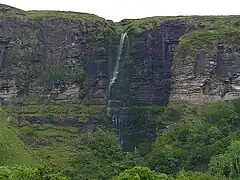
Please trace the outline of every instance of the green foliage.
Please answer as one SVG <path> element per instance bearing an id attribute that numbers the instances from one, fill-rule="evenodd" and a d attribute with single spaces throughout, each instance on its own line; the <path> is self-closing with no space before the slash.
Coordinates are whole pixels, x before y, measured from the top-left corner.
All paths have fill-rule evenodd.
<path id="1" fill-rule="evenodd" d="M 27 14 L 26 15 L 27 19 L 31 20 L 35 20 L 48 19 L 64 19 L 81 20 L 93 20 L 97 19 L 100 20 L 104 20 L 104 19 L 92 14 L 82 13 L 73 12 L 55 11 L 29 11 L 25 13 Z"/>
<path id="2" fill-rule="evenodd" d="M 83 67 L 79 67 L 75 69 L 70 71 L 66 71 L 65 67 L 61 67 L 58 63 L 58 65 L 47 65 L 49 66 L 44 68 L 46 69 L 41 76 L 43 82 L 48 84 L 52 84 L 56 82 L 57 81 L 61 81 L 65 83 L 71 84 L 75 83 L 84 82 L 86 85 L 88 82 L 88 77 Z"/>
<path id="3" fill-rule="evenodd" d="M 82 104 L 68 104 L 64 105 L 50 104 L 33 104 L 29 105 L 23 105 L 19 106 L 15 105 L 10 105 L 4 106 L 4 107 L 8 113 L 12 116 L 17 119 L 17 118 L 21 119 L 34 117 L 43 118 L 58 118 L 59 121 L 63 121 L 68 119 L 71 117 L 79 118 L 77 119 L 81 122 L 86 122 L 88 121 L 87 116 L 92 115 L 98 115 L 100 120 L 106 120 L 102 117 L 104 117 L 104 112 L 103 110 L 104 106 L 100 105 L 92 105 L 90 106 Z"/>
<path id="4" fill-rule="evenodd" d="M 240 31 L 238 28 L 230 27 L 229 28 L 213 30 L 206 29 L 198 31 L 195 31 L 191 33 L 185 35 L 180 38 L 179 44 L 175 55 L 179 58 L 185 58 L 188 56 L 195 58 L 195 57 L 197 50 L 200 50 L 205 53 L 214 53 L 214 49 L 217 45 L 217 41 L 221 41 L 219 40 L 225 41 L 229 44 L 233 44 L 234 42 L 239 41 Z"/>
<path id="5" fill-rule="evenodd" d="M 214 176 L 207 173 L 197 172 L 193 172 L 187 171 L 189 172 L 184 171 L 180 171 L 177 176 L 176 179 L 177 180 L 223 180 L 226 178 L 219 176 Z"/>
<path id="6" fill-rule="evenodd" d="M 239 27 L 239 16 L 212 16 L 208 17 L 202 16 L 204 17 L 195 17 L 189 18 L 192 20 L 187 21 L 190 26 L 198 30 L 193 31 L 182 36 L 179 40 L 179 44 L 175 53 L 175 61 L 183 61 L 185 62 L 194 61 L 196 56 L 197 51 L 201 51 L 201 52 L 210 54 L 214 54 L 218 43 L 223 43 L 223 42 L 229 46 L 232 44 L 240 42 L 239 41 L 240 32 Z M 185 21 L 187 20 L 182 20 Z"/>
<path id="7" fill-rule="evenodd" d="M 150 168 L 137 166 L 131 169 L 128 169 L 123 172 L 118 176 L 114 177 L 113 180 L 225 180 L 225 178 L 220 176 L 214 176 L 210 174 L 206 173 L 199 172 L 195 172 L 187 171 L 189 172 L 184 171 L 180 171 L 177 175 L 176 178 L 170 177 L 165 174 L 154 172 L 156 171 L 152 171 L 149 169 Z"/>
<path id="8" fill-rule="evenodd" d="M 47 124 L 36 124 L 27 122 L 22 120 L 18 122 L 15 120 L 18 137 L 16 139 L 25 149 L 15 146 L 17 151 L 10 154 L 5 153 L 9 153 L 7 147 L 5 145 L 0 150 L 1 154 L 0 159 L 4 157 L 2 165 L 22 164 L 31 165 L 30 159 L 36 159 L 36 164 L 43 164 L 47 166 L 53 166 L 56 171 L 64 170 L 65 174 L 66 172 L 74 179 L 110 179 L 125 169 L 139 165 L 144 165 L 144 162 L 137 152 L 124 152 L 119 146 L 115 135 L 111 132 L 98 129 L 92 132 L 90 130 L 86 133 L 81 132 L 76 128 L 59 126 Z M 13 108 L 11 112 L 13 116 L 13 111 L 17 112 L 21 109 L 14 107 L 8 106 L 8 108 Z M 32 110 L 37 109 L 41 110 L 41 106 L 32 106 Z M 8 121 L 11 132 L 14 132 L 11 123 Z M 4 134 L 3 138 L 7 135 L 9 135 L 5 129 L 3 129 Z M 11 142 L 15 137 L 11 135 L 8 137 Z M 58 106 L 60 113 L 65 107 Z M 53 110 L 54 106 L 48 106 L 48 110 Z M 97 109 L 93 109 L 88 113 L 94 113 Z M 5 111 L 3 111 L 2 116 L 6 117 Z M 22 107 L 29 111 L 30 111 L 30 105 L 28 108 Z M 15 159 L 12 164 L 11 158 Z M 52 178 L 56 176 L 54 172 L 54 175 L 51 175 Z M 5 128 L 5 124 L 1 125 Z M 32 169 L 38 172 L 35 168 Z M 22 160 L 18 157 L 24 158 Z M 67 111 L 69 106 L 66 107 Z M 26 153 L 29 156 L 25 156 Z M 19 157 L 17 156 L 21 153 Z"/>
<path id="9" fill-rule="evenodd" d="M 76 142 L 77 146 L 76 146 L 79 152 L 75 163 L 75 167 L 73 171 L 69 172 L 71 177 L 74 179 L 110 179 L 114 176 L 118 174 L 125 169 L 133 167 L 137 165 L 144 165 L 143 159 L 139 156 L 137 152 L 123 152 L 118 145 L 116 137 L 108 131 L 103 131 L 97 128 L 96 131 L 92 133 L 88 133 L 83 136 L 78 142 Z"/>
<path id="10" fill-rule="evenodd" d="M 126 26 L 126 30 L 130 32 L 131 34 L 131 32 L 138 33 L 142 32 L 146 30 L 155 29 L 159 26 L 162 19 L 166 19 L 166 17 L 151 17 L 147 18 L 132 20 L 128 20 L 128 24 Z"/>
<path id="11" fill-rule="evenodd" d="M 212 103 L 208 105 L 204 105 L 200 110 L 200 117 L 206 122 L 217 125 L 223 132 L 230 133 L 232 129 L 235 125 L 240 119 L 240 115 L 236 108 L 234 104 L 230 102 L 223 102 L 221 103 Z"/>
<path id="12" fill-rule="evenodd" d="M 72 163 L 76 157 L 77 153 L 75 149 L 76 149 L 76 143 L 85 135 L 78 128 L 56 125 L 51 125 L 51 120 L 57 120 L 59 124 L 60 124 L 72 117 L 76 118 L 76 121 L 81 121 L 79 122 L 85 123 L 89 120 L 88 117 L 90 115 L 97 115 L 101 120 L 100 116 L 104 113 L 103 110 L 104 106 L 89 106 L 78 104 L 57 105 L 55 104 L 37 105 L 17 106 L 9 105 L 4 107 L 7 111 L 11 117 L 11 121 L 14 123 L 15 127 L 18 131 L 18 141 L 25 144 L 31 152 L 27 155 L 33 154 L 31 155 L 40 163 L 49 165 L 49 163 L 53 163 L 57 169 L 63 169 L 67 170 L 72 168 Z M 25 161 L 30 161 L 32 158 L 27 158 L 23 155 L 28 152 L 22 152 L 20 148 L 18 152 L 23 154 L 19 157 L 26 158 Z M 43 120 L 48 119 L 50 120 L 44 124 L 38 124 L 39 120 Z M 26 120 L 32 120 L 35 119 L 36 123 L 30 123 Z M 14 159 L 16 163 L 21 163 L 18 159 Z M 9 126 L 13 127 L 10 122 L 9 121 Z M 12 136 L 9 136 L 9 139 L 12 139 Z M 9 164 L 6 160 L 5 164 Z M 8 158 L 8 155 L 3 157 Z M 3 125 L 4 129 L 5 127 L 4 123 Z M 31 164 L 30 162 L 25 164 Z M 87 139 L 85 142 L 88 143 Z M 20 141 L 19 136 L 21 139 Z"/>
<path id="13" fill-rule="evenodd" d="M 162 132 L 157 138 L 152 147 L 152 151 L 148 155 L 149 166 L 159 172 L 170 174 L 175 174 L 183 168 L 190 170 L 206 170 L 211 157 L 224 152 L 229 144 L 231 139 L 238 135 L 233 130 L 237 122 L 239 122 L 239 114 L 236 110 L 235 106 L 231 103 L 225 102 L 227 103 L 214 103 L 202 106 L 192 105 L 183 105 L 178 107 L 182 110 L 178 112 L 176 117 L 180 118 L 178 123 L 171 121 L 172 117 L 171 113 L 164 117 L 165 119 L 169 119 L 170 123 L 170 127 Z M 169 106 L 168 109 L 172 109 Z"/>
<path id="14" fill-rule="evenodd" d="M 146 167 L 142 167 L 138 166 L 131 169 L 126 170 L 123 172 L 118 176 L 113 178 L 113 180 L 170 180 L 170 178 L 165 174 L 160 174 L 150 170 L 150 169 Z"/>
<path id="15" fill-rule="evenodd" d="M 19 134 L 17 130 L 13 127 L 12 126 L 8 119 L 7 120 L 6 112 L 0 108 L 0 125 L 1 123 L 0 130 L 0 165 L 11 164 L 29 164 L 27 165 L 37 164 L 37 162 L 33 157 L 28 147 L 24 145 L 20 139 L 18 138 Z"/>
<path id="16" fill-rule="evenodd" d="M 21 9 L 12 8 L 10 7 L 9 9 L 9 5 L 8 7 L 7 5 L 8 11 L 1 11 L 0 14 L 1 19 L 3 17 L 18 17 L 24 15 L 24 11 L 20 10 Z M 1 6 L 7 6 L 2 4 L 1 4 Z"/>
<path id="17" fill-rule="evenodd" d="M 217 155 L 211 158 L 210 167 L 210 171 L 213 173 L 211 174 L 216 174 L 231 178 L 232 179 L 239 179 L 240 177 L 240 141 L 233 141 L 230 146 L 229 146 L 227 151 L 222 154 Z"/>
<path id="18" fill-rule="evenodd" d="M 128 20 L 124 20 L 119 23 L 121 25 L 125 27 L 125 31 L 129 31 L 131 33 L 139 33 L 148 30 L 153 30 L 157 28 L 162 24 L 167 22 L 172 24 L 174 23 L 176 24 L 183 23 L 189 26 L 190 28 L 199 30 L 200 29 L 204 29 L 215 30 L 232 28 L 233 27 L 238 28 L 239 26 L 239 16 L 170 16 L 166 17 L 162 16 L 156 16 L 154 17 L 149 17 L 140 19 Z"/>
<path id="19" fill-rule="evenodd" d="M 113 180 L 170 180 L 170 178 L 165 174 L 160 174 L 150 170 L 149 168 L 145 167 L 138 166 L 131 169 L 128 169 L 123 172 L 118 176 L 114 177 Z"/>
<path id="20" fill-rule="evenodd" d="M 2 166 L 0 166 L 0 179 L 3 180 L 69 180 L 69 178 L 64 175 L 65 174 L 59 173 L 54 173 L 48 172 L 50 171 L 45 168 L 34 168 L 21 165 L 16 165 L 12 167 Z"/>
<path id="21" fill-rule="evenodd" d="M 104 19 L 97 16 L 93 14 L 83 13 L 74 12 L 58 11 L 25 11 L 10 7 L 7 11 L 0 12 L 0 16 L 1 18 L 12 17 L 17 18 L 22 17 L 20 18 L 25 18 L 28 20 L 33 20 L 52 19 L 64 19 L 69 20 L 88 21 L 104 21 Z"/>
<path id="22" fill-rule="evenodd" d="M 163 173 L 170 175 L 176 175 L 176 179 L 183 180 L 225 179 L 222 177 L 238 178 L 238 164 L 239 136 L 239 122 L 240 108 L 238 100 L 233 102 L 228 102 L 214 103 L 202 105 L 192 105 L 183 103 L 177 104 L 172 104 L 167 107 L 150 106 L 141 108 L 150 121 L 155 121 L 158 125 L 158 136 L 154 144 L 148 143 L 149 149 L 144 153 L 140 153 L 146 156 L 142 158 L 137 151 L 131 152 L 125 152 L 118 146 L 118 142 L 115 134 L 109 131 L 98 129 L 84 133 L 75 128 L 58 126 L 47 124 L 36 124 L 25 121 L 17 121 L 13 118 L 34 117 L 53 117 L 58 118 L 62 116 L 61 113 L 66 112 L 66 117 L 75 112 L 79 112 L 87 115 L 101 112 L 103 107 L 96 107 L 73 104 L 65 105 L 32 105 L 17 107 L 19 106 L 6 106 L 7 112 L 11 114 L 13 123 L 17 126 L 13 128 L 10 122 L 6 121 L 7 117 L 6 112 L 2 110 L 1 115 L 1 119 L 6 119 L 2 123 L 4 128 L 9 126 L 11 133 L 15 132 L 23 140 L 24 144 L 16 136 L 16 142 L 19 142 L 24 149 L 18 147 L 17 150 L 21 152 L 27 152 L 31 157 L 22 156 L 26 159 L 25 164 L 28 164 L 32 157 L 39 163 L 49 166 L 54 165 L 55 173 L 62 169 L 73 179 L 110 179 L 114 177 L 122 179 L 144 179 L 144 177 L 154 178 L 157 177 L 172 179 L 174 178 L 159 173 Z M 10 156 L 17 157 L 18 152 L 14 151 L 9 157 L 10 152 L 7 147 L 4 138 L 0 139 L 0 151 L 5 159 L 11 160 Z M 208 164 L 213 175 L 206 173 L 181 171 L 182 169 L 196 171 L 208 171 Z M 140 167 L 130 170 L 125 170 L 137 166 L 145 166 L 147 165 L 158 173 Z M 14 164 L 10 161 L 2 160 L 4 166 Z M 13 163 L 24 164 L 22 160 L 16 158 Z M 230 144 L 232 138 L 237 140 L 227 149 Z M 2 133 L 5 137 L 8 132 L 5 128 Z M 14 135 L 11 134 L 9 140 L 14 139 Z M 39 114 L 39 116 L 33 116 L 30 114 Z M 162 128 L 168 124 L 168 128 L 164 129 Z"/>

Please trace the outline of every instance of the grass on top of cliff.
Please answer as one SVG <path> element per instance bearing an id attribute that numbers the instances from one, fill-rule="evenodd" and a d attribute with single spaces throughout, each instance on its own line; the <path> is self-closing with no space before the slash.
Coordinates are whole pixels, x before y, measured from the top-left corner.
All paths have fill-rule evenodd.
<path id="1" fill-rule="evenodd" d="M 182 36 L 179 40 L 179 44 L 175 53 L 175 60 L 180 63 L 184 58 L 184 61 L 194 61 L 196 56 L 197 51 L 201 50 L 201 52 L 206 53 L 215 53 L 216 47 L 217 49 L 218 44 L 223 44 L 229 46 L 240 42 L 240 16 L 212 16 L 201 19 L 197 17 L 192 19 L 189 23 L 190 27 L 197 30 L 195 30 Z"/>
<path id="2" fill-rule="evenodd" d="M 227 27 L 229 28 L 224 28 L 217 30 L 212 30 L 206 29 L 198 31 L 195 31 L 191 33 L 187 34 L 183 36 L 179 39 L 179 44 L 175 53 L 175 58 L 176 60 L 185 59 L 188 57 L 193 60 L 195 60 L 196 54 L 198 50 L 201 50 L 201 52 L 206 53 L 215 53 L 215 49 L 216 49 L 219 43 L 223 43 L 224 45 L 228 45 L 230 46 L 235 43 L 239 43 L 240 41 L 240 29 L 239 29 L 232 27 Z"/>
<path id="3" fill-rule="evenodd" d="M 165 17 L 148 17 L 146 18 L 130 20 L 127 20 L 129 19 L 121 21 L 120 23 L 124 28 L 125 29 L 124 31 L 132 32 L 137 33 L 135 32 L 139 33 L 144 31 L 147 30 L 156 28 L 160 23 L 160 20 Z"/>
<path id="4" fill-rule="evenodd" d="M 155 29 L 161 25 L 164 21 L 179 21 L 179 22 L 183 20 L 188 20 L 188 21 L 193 18 L 190 16 L 155 16 L 153 17 L 149 17 L 138 19 L 127 19 L 120 22 L 121 25 L 125 27 L 125 31 L 131 32 L 138 33 L 148 30 Z"/>
<path id="5" fill-rule="evenodd" d="M 220 28 L 234 25 L 235 26 L 239 26 L 240 24 L 240 16 L 156 16 L 154 17 L 150 17 L 138 19 L 129 19 L 123 20 L 118 24 L 120 24 L 125 27 L 125 31 L 132 32 L 142 32 L 146 30 L 155 29 L 165 22 L 171 22 L 175 24 L 178 23 L 183 23 L 195 29 L 207 28 L 218 29 Z"/>
<path id="6" fill-rule="evenodd" d="M 91 21 L 98 20 L 104 20 L 104 18 L 102 18 L 96 15 L 92 14 L 76 12 L 64 11 L 34 11 L 25 11 L 14 8 L 11 8 L 8 10 L 0 12 L 0 18 L 3 17 L 25 17 L 30 20 L 34 20 L 49 19 L 63 19 L 82 20 L 93 20 Z"/>
<path id="7" fill-rule="evenodd" d="M 82 20 L 89 20 L 100 19 L 104 20 L 104 19 L 97 16 L 93 14 L 83 13 L 74 12 L 56 11 L 29 11 L 27 12 L 26 13 L 26 17 L 31 20 L 36 20 L 46 18 L 54 19 L 61 18 L 65 19 Z"/>

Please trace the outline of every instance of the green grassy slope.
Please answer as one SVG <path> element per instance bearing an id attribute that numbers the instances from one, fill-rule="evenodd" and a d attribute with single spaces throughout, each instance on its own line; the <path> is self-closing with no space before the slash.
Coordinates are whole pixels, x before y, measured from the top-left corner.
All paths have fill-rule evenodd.
<path id="1" fill-rule="evenodd" d="M 3 165 L 16 164 L 35 164 L 31 162 L 33 158 L 40 164 L 45 164 L 60 169 L 70 170 L 73 164 L 73 160 L 76 158 L 77 150 L 77 143 L 85 133 L 78 128 L 70 125 L 72 124 L 66 125 L 71 118 L 75 118 L 75 123 L 82 123 L 83 128 L 88 129 L 88 124 L 95 123 L 97 122 L 89 122 L 89 116 L 98 116 L 99 121 L 103 121 L 103 106 L 87 106 L 79 104 L 57 105 L 51 104 L 39 105 L 34 104 L 22 106 L 12 105 L 4 106 L 4 112 L 2 109 L 2 116 L 1 121 L 3 121 L 0 134 L 3 134 L 3 139 L 8 138 L 8 142 L 4 143 L 3 153 L 8 149 L 7 144 L 19 143 L 19 146 L 13 145 L 15 151 L 8 155 L 3 154 L 4 159 L 8 159 L 8 161 L 3 161 Z M 45 119 L 49 120 L 43 124 L 38 122 Z M 13 162 L 9 156 L 15 156 L 23 159 L 13 158 Z M 32 157 L 25 157 L 25 154 L 32 154 Z M 20 145 L 25 148 L 22 151 Z M 30 122 L 33 118 L 34 122 Z M 65 126 L 61 124 L 65 122 Z M 15 132 L 15 136 L 11 135 Z M 51 122 L 55 120 L 55 123 Z"/>
<path id="2" fill-rule="evenodd" d="M 20 140 L 19 135 L 20 135 L 16 128 L 13 127 L 7 118 L 6 114 L 1 108 L 0 111 L 0 124 L 1 122 L 0 129 L 0 165 L 25 164 L 31 165 L 35 165 L 39 162 L 35 159 L 34 159 L 33 155 L 28 147 Z"/>

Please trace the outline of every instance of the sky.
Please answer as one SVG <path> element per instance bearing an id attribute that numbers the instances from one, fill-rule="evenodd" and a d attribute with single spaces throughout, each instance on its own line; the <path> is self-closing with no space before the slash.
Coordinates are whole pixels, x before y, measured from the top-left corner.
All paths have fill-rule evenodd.
<path id="1" fill-rule="evenodd" d="M 112 20 L 116 22 L 125 19 L 140 18 L 154 16 L 165 16 L 188 15 L 240 15 L 240 0 L 0 0 L 0 4 L 5 4 L 25 10 L 57 10 L 72 11 L 90 13 Z"/>

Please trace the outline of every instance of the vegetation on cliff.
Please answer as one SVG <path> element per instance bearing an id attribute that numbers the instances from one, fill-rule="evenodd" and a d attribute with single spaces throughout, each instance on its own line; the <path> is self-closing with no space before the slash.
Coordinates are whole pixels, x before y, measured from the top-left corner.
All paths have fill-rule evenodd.
<path id="1" fill-rule="evenodd" d="M 8 106 L 8 117 L 4 110 L 1 110 L 1 138 L 1 158 L 2 165 L 10 167 L 1 167 L 11 169 L 13 164 L 23 164 L 34 167 L 31 171 L 38 172 L 38 166 L 43 165 L 53 168 L 55 174 L 63 169 L 65 174 L 73 179 L 110 179 L 114 177 L 117 179 L 132 179 L 133 176 L 140 180 L 147 176 L 151 179 L 223 179 L 227 178 L 236 179 L 240 176 L 238 166 L 240 165 L 238 161 L 239 148 L 239 126 L 240 108 L 239 101 L 229 102 L 213 103 L 205 105 L 192 105 L 184 103 L 173 104 L 167 107 L 140 107 L 146 109 L 145 114 L 151 115 L 151 121 L 155 121 L 158 125 L 158 138 L 153 142 L 148 142 L 148 148 L 143 144 L 139 146 L 139 151 L 129 152 L 125 152 L 119 148 L 117 140 L 114 131 L 109 131 L 105 129 L 97 129 L 85 132 L 73 127 L 65 127 L 58 125 L 52 125 L 47 123 L 29 122 L 25 120 L 20 120 L 16 121 L 14 114 L 20 109 L 15 108 L 11 112 Z M 57 114 L 64 111 L 64 107 L 59 107 Z M 39 109 L 44 107 L 34 105 L 33 109 Z M 41 109 L 38 113 L 46 117 L 44 112 Z M 146 166 L 156 171 L 152 173 Z M 169 128 L 162 128 L 167 124 Z M 4 170 L 4 173 L 9 172 L 14 172 Z M 125 170 L 132 167 L 134 169 Z M 27 168 L 23 167 L 22 171 Z"/>
<path id="2" fill-rule="evenodd" d="M 154 172 L 156 171 L 151 171 L 149 168 L 145 167 L 134 167 L 134 168 L 127 170 L 126 170 L 118 176 L 114 177 L 113 180 L 130 180 L 134 179 L 139 180 L 146 180 L 144 179 L 151 180 L 221 180 L 225 179 L 218 176 L 211 175 L 206 173 L 186 171 L 180 171 L 176 177 L 176 178 L 171 177 L 165 174 Z"/>
<path id="3" fill-rule="evenodd" d="M 44 179 L 53 180 L 68 180 L 71 178 L 69 178 L 62 173 L 58 172 L 55 173 L 53 170 L 47 167 L 39 167 L 37 168 L 29 167 L 22 165 L 16 165 L 11 167 L 5 166 L 1 166 L 0 169 L 0 179 L 5 180 L 40 180 Z"/>
<path id="4" fill-rule="evenodd" d="M 100 20 L 105 21 L 104 18 L 101 18 L 93 14 L 85 13 L 72 12 L 60 11 L 25 11 L 15 8 L 11 7 L 6 5 L 0 4 L 1 8 L 0 17 L 11 17 L 15 18 L 20 17 L 25 18 L 28 20 L 33 20 L 52 19 L 63 19 L 76 20 L 85 21 L 89 20 L 91 21 Z"/>
<path id="5" fill-rule="evenodd" d="M 32 165 L 37 163 L 37 162 L 31 155 L 30 150 L 19 138 L 19 134 L 18 130 L 14 127 L 12 125 L 7 116 L 6 112 L 1 108 L 0 111 L 0 124 L 1 122 L 0 131 L 0 165 L 9 164 L 7 165 L 21 164 L 25 164 Z"/>
<path id="6" fill-rule="evenodd" d="M 185 61 L 190 58 L 193 62 L 195 59 L 196 53 L 200 51 L 206 54 L 214 54 L 219 45 L 227 45 L 229 46 L 240 43 L 240 17 L 236 16 L 230 17 L 220 16 L 218 17 L 210 17 L 206 19 L 193 19 L 193 21 L 188 22 L 188 26 L 189 25 L 197 29 L 186 34 L 179 39 L 179 44 L 175 53 L 176 57 L 175 58 L 176 61 L 179 60 Z"/>
<path id="7" fill-rule="evenodd" d="M 239 16 L 165 16 L 157 16 L 153 17 L 149 17 L 140 19 L 130 19 L 122 20 L 119 24 L 125 27 L 126 30 L 131 32 L 134 33 L 140 33 L 149 30 L 153 30 L 158 28 L 163 24 L 167 22 L 174 24 L 177 24 L 182 23 L 187 25 L 185 26 L 189 26 L 189 30 L 200 30 L 204 29 L 219 30 L 223 28 L 230 28 L 233 26 L 237 28 L 239 27 L 240 23 Z"/>

